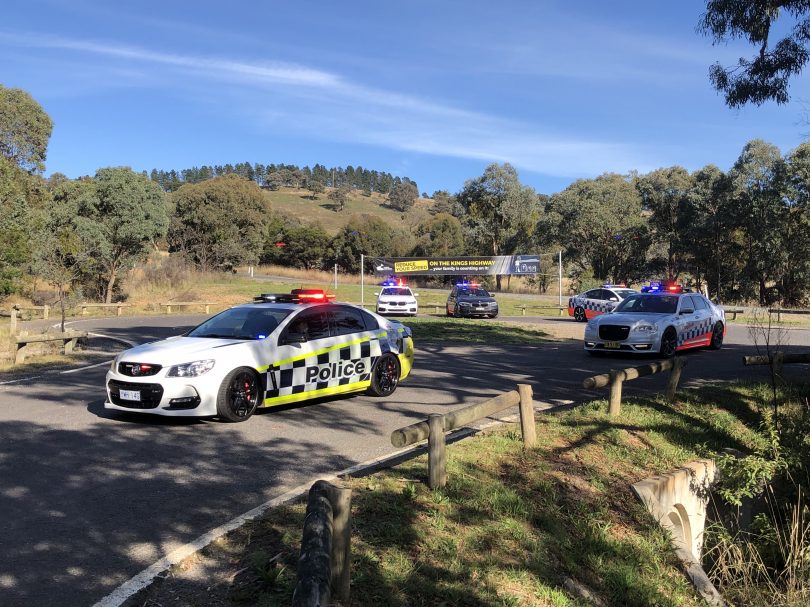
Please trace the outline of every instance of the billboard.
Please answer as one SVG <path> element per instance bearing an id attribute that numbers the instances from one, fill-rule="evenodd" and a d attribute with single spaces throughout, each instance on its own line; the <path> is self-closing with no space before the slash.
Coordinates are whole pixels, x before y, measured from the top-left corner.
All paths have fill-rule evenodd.
<path id="1" fill-rule="evenodd" d="M 460 276 L 473 275 L 527 275 L 540 273 L 540 255 L 511 255 L 507 256 L 440 257 L 429 258 L 425 257 L 379 257 L 373 258 L 374 274 L 383 276 L 392 275 L 456 275 Z"/>

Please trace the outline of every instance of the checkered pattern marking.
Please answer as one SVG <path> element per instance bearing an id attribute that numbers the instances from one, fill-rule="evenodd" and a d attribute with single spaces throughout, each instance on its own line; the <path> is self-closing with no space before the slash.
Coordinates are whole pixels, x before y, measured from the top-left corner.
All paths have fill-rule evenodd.
<path id="1" fill-rule="evenodd" d="M 706 337 L 712 332 L 712 327 L 713 319 L 710 317 L 700 320 L 696 325 L 685 331 L 681 332 L 678 336 L 678 340 L 677 345 L 680 346 L 701 337 Z"/>
<path id="2" fill-rule="evenodd" d="M 267 370 L 265 399 L 273 399 L 298 394 L 370 381 L 373 366 L 382 353 L 381 341 L 376 337 L 323 352 L 310 354 L 296 360 L 273 365 Z"/>
<path id="3" fill-rule="evenodd" d="M 600 313 L 606 313 L 612 311 L 618 303 L 604 300 L 599 300 L 577 297 L 573 297 L 571 300 L 571 307 L 581 307 L 585 310 Z"/>

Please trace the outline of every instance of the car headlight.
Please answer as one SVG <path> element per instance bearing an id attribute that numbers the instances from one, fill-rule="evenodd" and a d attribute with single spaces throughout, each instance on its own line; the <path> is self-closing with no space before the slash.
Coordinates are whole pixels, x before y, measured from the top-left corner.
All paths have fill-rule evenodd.
<path id="1" fill-rule="evenodd" d="M 214 367 L 215 361 L 213 360 L 201 360 L 173 366 L 169 370 L 166 377 L 198 377 L 208 372 Z"/>
<path id="2" fill-rule="evenodd" d="M 460 302 L 460 304 L 458 305 L 465 307 L 469 307 L 471 304 L 468 302 Z"/>
<path id="3" fill-rule="evenodd" d="M 657 325 L 645 324 L 634 327 L 633 331 L 642 333 L 646 333 L 650 334 L 655 333 L 659 330 L 658 329 Z"/>

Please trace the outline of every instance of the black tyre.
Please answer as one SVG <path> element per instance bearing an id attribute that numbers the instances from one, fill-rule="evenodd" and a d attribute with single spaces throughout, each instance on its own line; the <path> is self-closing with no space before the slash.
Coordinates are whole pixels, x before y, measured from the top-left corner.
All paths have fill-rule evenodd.
<path id="1" fill-rule="evenodd" d="M 713 328 L 712 333 L 711 341 L 709 347 L 714 350 L 718 350 L 722 348 L 724 335 L 724 328 L 722 322 L 717 322 Z"/>
<path id="2" fill-rule="evenodd" d="M 446 316 L 451 317 L 454 315 L 451 312 L 449 305 L 447 306 L 446 307 Z"/>
<path id="3" fill-rule="evenodd" d="M 255 371 L 246 367 L 242 367 L 233 370 L 224 379 L 219 389 L 217 399 L 217 410 L 218 416 L 222 421 L 233 422 L 241 422 L 250 418 L 258 406 L 261 387 L 261 383 Z"/>
<path id="4" fill-rule="evenodd" d="M 371 378 L 371 385 L 368 390 L 368 393 L 374 396 L 383 397 L 390 396 L 396 389 L 399 383 L 400 377 L 400 365 L 398 357 L 391 353 L 384 353 L 378 360 L 372 371 Z"/>
<path id="5" fill-rule="evenodd" d="M 677 332 L 671 327 L 666 329 L 661 339 L 659 354 L 665 358 L 671 358 L 675 355 L 677 346 Z"/>
<path id="6" fill-rule="evenodd" d="M 586 322 L 587 318 L 585 314 L 585 310 L 581 307 L 577 306 L 574 310 L 574 319 L 578 322 Z"/>

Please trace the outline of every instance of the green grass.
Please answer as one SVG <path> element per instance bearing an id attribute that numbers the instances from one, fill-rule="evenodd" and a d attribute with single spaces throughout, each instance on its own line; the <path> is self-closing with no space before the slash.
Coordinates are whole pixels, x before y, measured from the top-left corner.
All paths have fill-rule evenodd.
<path id="1" fill-rule="evenodd" d="M 508 425 L 448 446 L 448 486 L 432 492 L 428 487 L 425 455 L 371 476 L 344 480 L 353 490 L 352 565 L 352 604 L 357 606 L 474 605 L 569 606 L 588 604 L 564 590 L 566 578 L 585 584 L 608 604 L 632 606 L 694 606 L 702 604 L 677 562 L 666 536 L 631 492 L 630 484 L 700 457 L 710 457 L 726 447 L 753 451 L 767 440 L 754 429 L 762 413 L 758 404 L 763 393 L 756 387 L 726 384 L 695 391 L 673 407 L 654 397 L 626 402 L 619 417 L 609 417 L 605 401 L 541 415 L 536 421 L 540 447 L 525 452 L 516 426 Z M 279 508 L 234 533 L 208 552 L 207 557 L 225 562 L 225 569 L 239 572 L 233 583 L 197 582 L 182 577 L 182 565 L 129 604 L 157 604 L 179 595 L 187 605 L 240 605 L 242 600 L 265 606 L 290 604 L 305 505 L 301 503 Z M 255 554 L 282 555 L 269 566 L 257 568 Z"/>
<path id="2" fill-rule="evenodd" d="M 533 345 L 544 341 L 548 341 L 549 335 L 543 331 L 529 326 L 520 326 L 489 320 L 449 318 L 432 318 L 417 317 L 401 319 L 403 323 L 412 329 L 415 343 L 434 342 L 455 342 L 493 344 L 520 344 Z"/>

